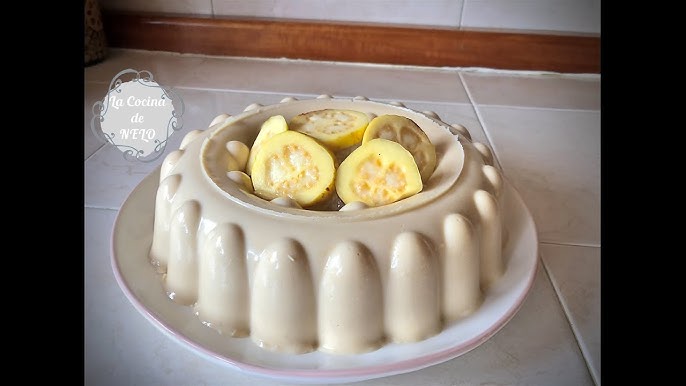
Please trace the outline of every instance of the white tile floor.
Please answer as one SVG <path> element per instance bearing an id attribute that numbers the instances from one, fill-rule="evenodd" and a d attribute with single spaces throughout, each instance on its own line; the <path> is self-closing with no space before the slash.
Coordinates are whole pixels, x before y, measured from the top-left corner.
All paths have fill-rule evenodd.
<path id="1" fill-rule="evenodd" d="M 159 332 L 134 309 L 117 285 L 108 261 L 111 229 L 118 210 L 132 189 L 163 160 L 148 164 L 123 160 L 121 152 L 110 145 L 102 145 L 89 130 L 93 101 L 103 97 L 113 75 L 126 68 L 150 70 L 160 83 L 174 87 L 183 99 L 186 108 L 183 130 L 171 137 L 171 148 L 176 148 L 185 132 L 205 127 L 220 113 L 236 114 L 251 103 L 271 104 L 287 96 L 312 97 L 325 93 L 338 97 L 364 95 L 371 99 L 403 101 L 410 108 L 435 111 L 447 123 L 461 123 L 469 129 L 474 139 L 491 145 L 505 175 L 519 191 L 532 212 L 539 232 L 541 263 L 535 285 L 521 310 L 498 334 L 474 350 L 451 361 L 410 373 L 364 382 L 370 385 L 460 385 L 485 384 L 568 385 L 600 385 L 600 76 L 538 75 L 503 72 L 476 72 L 472 70 L 419 68 L 298 61 L 207 57 L 115 49 L 104 63 L 85 69 L 84 133 L 85 187 L 85 382 L 90 385 L 143 384 L 147 385 L 192 384 L 278 384 L 247 376 L 206 360 L 181 347 Z"/>

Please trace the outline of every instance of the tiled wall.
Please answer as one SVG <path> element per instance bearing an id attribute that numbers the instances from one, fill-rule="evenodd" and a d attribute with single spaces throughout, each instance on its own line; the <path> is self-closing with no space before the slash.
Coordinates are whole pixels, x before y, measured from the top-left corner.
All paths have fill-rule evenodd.
<path id="1" fill-rule="evenodd" d="M 554 31 L 571 33 L 600 34 L 600 0 L 428 0 L 424 1 L 408 0 L 260 0 L 100 0 L 103 9 L 116 10 L 194 14 L 225 16 L 245 16 L 281 18 L 406 24 L 447 27 L 498 29 L 508 29 L 543 32 Z"/>

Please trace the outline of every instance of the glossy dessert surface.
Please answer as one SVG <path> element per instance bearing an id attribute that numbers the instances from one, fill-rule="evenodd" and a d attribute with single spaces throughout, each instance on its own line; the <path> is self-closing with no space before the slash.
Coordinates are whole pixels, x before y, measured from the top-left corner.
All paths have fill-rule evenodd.
<path id="1" fill-rule="evenodd" d="M 352 354 L 372 351 L 388 343 L 415 342 L 432 336 L 476 310 L 489 287 L 501 276 L 505 268 L 502 258 L 502 225 L 500 200 L 503 182 L 499 171 L 493 165 L 489 147 L 471 141 L 466 131 L 449 125 L 432 116 L 399 106 L 362 100 L 324 98 L 300 101 L 289 99 L 271 106 L 249 106 L 243 114 L 222 118 L 207 130 L 189 133 L 179 149 L 169 155 L 162 166 L 155 207 L 155 223 L 150 258 L 158 267 L 167 292 L 174 301 L 194 307 L 201 321 L 224 334 L 249 337 L 260 347 L 281 352 L 302 353 L 318 350 L 339 354 Z M 229 143 L 252 144 L 262 123 L 271 116 L 282 115 L 288 120 L 301 113 L 324 108 L 359 110 L 373 117 L 393 113 L 412 119 L 427 135 L 436 148 L 436 168 L 419 193 L 391 204 L 372 208 L 348 204 L 340 210 L 330 206 L 314 210 L 285 204 L 289 201 L 269 201 L 258 197 L 229 174 L 237 167 Z"/>

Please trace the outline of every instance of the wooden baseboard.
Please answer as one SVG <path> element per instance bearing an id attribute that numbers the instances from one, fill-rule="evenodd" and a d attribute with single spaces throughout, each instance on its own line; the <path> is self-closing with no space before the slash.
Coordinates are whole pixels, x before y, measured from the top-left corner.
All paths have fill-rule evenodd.
<path id="1" fill-rule="evenodd" d="M 105 12 L 103 18 L 109 45 L 114 47 L 201 54 L 271 58 L 283 58 L 428 66 L 473 67 L 518 70 L 547 71 L 570 73 L 600 73 L 600 37 L 533 34 L 394 26 L 353 23 L 336 23 L 307 21 L 194 16 Z"/>

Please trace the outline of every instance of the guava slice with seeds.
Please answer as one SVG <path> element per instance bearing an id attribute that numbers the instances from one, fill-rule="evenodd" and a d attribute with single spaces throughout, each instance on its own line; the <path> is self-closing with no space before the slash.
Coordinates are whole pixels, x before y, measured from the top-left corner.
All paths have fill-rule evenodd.
<path id="1" fill-rule="evenodd" d="M 259 132 L 250 150 L 247 163 L 245 169 L 246 174 L 251 175 L 253 166 L 254 166 L 257 155 L 261 149 L 263 143 L 277 134 L 285 132 L 289 129 L 288 125 L 285 119 L 282 115 L 276 115 L 270 117 L 262 124 Z"/>
<path id="2" fill-rule="evenodd" d="M 263 199 L 270 200 L 280 197 L 289 197 L 305 208 L 320 202 L 330 197 L 334 192 L 334 185 L 336 170 L 333 154 L 324 146 L 314 139 L 304 134 L 292 130 L 288 130 L 272 137 L 262 144 L 262 148 L 255 158 L 251 176 L 255 194 Z"/>
<path id="3" fill-rule="evenodd" d="M 369 122 L 369 117 L 365 113 L 353 110 L 331 109 L 324 109 L 307 112 L 293 117 L 289 123 L 290 129 L 308 135 L 318 140 L 334 152 L 360 143 L 363 137 L 366 128 Z"/>
<path id="4" fill-rule="evenodd" d="M 389 204 L 419 193 L 423 187 L 421 176 L 414 158 L 410 152 L 397 142 L 380 138 L 376 138 L 365 143 L 351 153 L 340 165 L 336 174 L 336 190 L 338 195 L 345 204 L 357 201 L 363 202 L 371 207 L 375 207 Z"/>
<path id="5" fill-rule="evenodd" d="M 400 144 L 411 153 L 419 170 L 422 177 L 422 181 L 425 182 L 429 179 L 436 167 L 436 154 L 435 147 L 426 134 L 415 122 L 408 118 L 403 116 L 387 114 L 378 116 L 371 120 L 366 129 L 362 140 L 362 144 L 378 138 L 394 141 Z"/>

